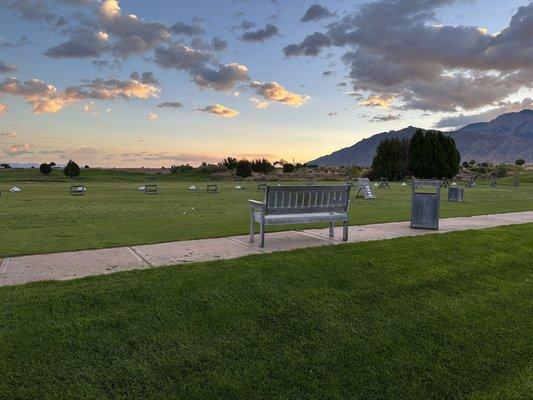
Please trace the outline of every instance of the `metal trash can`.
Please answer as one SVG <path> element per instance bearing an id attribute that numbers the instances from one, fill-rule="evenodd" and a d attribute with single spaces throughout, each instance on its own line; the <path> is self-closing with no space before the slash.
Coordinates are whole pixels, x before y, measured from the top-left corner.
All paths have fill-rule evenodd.
<path id="1" fill-rule="evenodd" d="M 419 180 L 414 180 L 412 186 L 411 222 L 410 228 L 438 230 L 439 222 L 440 195 L 441 181 Z"/>
<path id="2" fill-rule="evenodd" d="M 464 196 L 464 191 L 462 187 L 456 186 L 450 186 L 448 190 L 448 201 L 453 202 L 463 202 Z"/>

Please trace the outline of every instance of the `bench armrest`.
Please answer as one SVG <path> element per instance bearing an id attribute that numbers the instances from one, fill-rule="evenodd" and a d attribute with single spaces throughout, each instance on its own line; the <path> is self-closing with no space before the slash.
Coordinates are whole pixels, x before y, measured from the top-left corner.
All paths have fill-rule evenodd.
<path id="1" fill-rule="evenodd" d="M 255 200 L 248 200 L 249 204 L 251 207 L 252 208 L 257 208 L 262 210 L 265 208 L 265 204 L 266 203 Z"/>

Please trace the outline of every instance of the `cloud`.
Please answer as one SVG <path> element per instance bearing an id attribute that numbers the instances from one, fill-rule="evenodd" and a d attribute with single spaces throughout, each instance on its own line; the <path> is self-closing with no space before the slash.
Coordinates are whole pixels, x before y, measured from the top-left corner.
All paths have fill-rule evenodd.
<path id="1" fill-rule="evenodd" d="M 264 98 L 268 100 L 274 101 L 290 106 L 294 107 L 298 107 L 306 103 L 309 98 L 308 96 L 300 95 L 289 91 L 282 86 L 276 82 L 263 82 L 255 81 L 250 84 L 251 88 L 255 89 L 256 93 Z"/>
<path id="2" fill-rule="evenodd" d="M 147 99 L 158 95 L 159 89 L 154 85 L 134 80 L 126 80 L 110 79 L 106 80 L 99 78 L 84 83 L 78 86 L 69 87 L 64 90 L 59 90 L 54 86 L 37 79 L 32 79 L 22 82 L 15 78 L 10 77 L 0 82 L 0 95 L 10 95 L 23 97 L 27 103 L 31 105 L 35 114 L 52 113 L 56 113 L 60 111 L 65 107 L 75 102 L 86 99 L 99 100 L 114 100 L 121 99 L 125 100 L 138 99 Z"/>
<path id="3" fill-rule="evenodd" d="M 167 47 L 158 47 L 155 51 L 155 62 L 161 67 L 167 69 L 171 68 L 188 72 L 192 81 L 202 88 L 211 88 L 220 91 L 228 91 L 234 89 L 237 84 L 243 82 L 247 82 L 250 80 L 247 67 L 237 63 L 231 63 L 220 66 L 211 66 L 215 61 L 213 55 L 208 52 L 191 48 L 179 43 L 175 43 Z"/>
<path id="4" fill-rule="evenodd" d="M 71 58 L 98 57 L 103 53 L 109 50 L 109 35 L 105 32 L 93 32 L 85 30 L 77 33 L 66 42 L 50 48 L 43 53 L 50 58 Z"/>
<path id="5" fill-rule="evenodd" d="M 148 114 L 148 119 L 151 120 L 157 120 L 159 116 L 157 115 L 159 114 L 155 113 L 152 112 Z"/>
<path id="6" fill-rule="evenodd" d="M 11 66 L 0 60 L 0 73 L 13 73 L 18 71 L 16 67 L 12 66 Z"/>
<path id="7" fill-rule="evenodd" d="M 19 145 L 13 145 L 6 149 L 4 152 L 7 156 L 16 156 L 33 153 L 34 152 L 30 149 L 33 147 L 29 144 L 21 144 Z"/>
<path id="8" fill-rule="evenodd" d="M 8 106 L 7 104 L 0 103 L 0 116 L 3 116 L 6 112 L 7 114 Z"/>
<path id="9" fill-rule="evenodd" d="M 78 33 L 65 42 L 56 46 L 52 47 L 45 51 L 45 55 L 51 58 L 75 58 L 98 57 L 103 53 L 110 49 L 109 42 L 109 35 L 105 32 L 99 32 L 83 31 Z"/>
<path id="10" fill-rule="evenodd" d="M 50 10 L 43 0 L 2 0 L 2 5 L 16 14 L 23 19 L 34 21 L 38 21 L 50 23 L 56 20 L 58 17 L 54 12 Z"/>
<path id="11" fill-rule="evenodd" d="M 94 102 L 90 102 L 80 106 L 80 108 L 84 113 L 96 116 L 100 115 L 100 113 L 96 112 L 96 106 Z"/>
<path id="12" fill-rule="evenodd" d="M 392 95 L 371 95 L 366 98 L 362 99 L 359 103 L 359 105 L 366 107 L 376 107 L 389 108 L 394 98 Z"/>
<path id="13" fill-rule="evenodd" d="M 228 43 L 223 39 L 219 37 L 216 37 L 212 39 L 211 44 L 214 50 L 218 52 L 220 52 L 226 50 L 228 46 Z"/>
<path id="14" fill-rule="evenodd" d="M 244 32 L 240 39 L 244 41 L 253 42 L 262 42 L 266 40 L 275 36 L 279 35 L 279 29 L 275 25 L 271 23 L 267 23 L 264 28 L 259 29 L 255 31 L 250 31 Z"/>
<path id="15" fill-rule="evenodd" d="M 127 57 L 133 54 L 138 54 L 143 53 L 170 39 L 170 34 L 169 30 L 164 24 L 155 22 L 146 22 L 132 14 L 125 15 L 121 11 L 118 0 L 103 0 L 100 5 L 99 14 L 99 22 L 104 31 L 110 35 L 112 43 L 112 51 L 117 55 L 121 57 Z"/>
<path id="16" fill-rule="evenodd" d="M 398 120 L 402 117 L 399 115 L 388 114 L 386 115 L 381 115 L 375 116 L 368 121 L 370 122 L 384 122 L 396 120 Z"/>
<path id="17" fill-rule="evenodd" d="M 308 56 L 314 56 L 318 55 L 322 48 L 331 46 L 331 42 L 330 38 L 326 35 L 320 32 L 316 32 L 310 35 L 309 35 L 301 42 L 297 44 L 292 44 L 287 46 L 282 49 L 286 57 L 305 55 Z"/>
<path id="18" fill-rule="evenodd" d="M 23 36 L 20 38 L 15 42 L 9 42 L 0 37 L 0 49 L 11 48 L 21 47 L 26 45 L 31 44 L 26 36 Z"/>
<path id="19" fill-rule="evenodd" d="M 231 63 L 221 67 L 217 70 L 205 67 L 206 68 L 200 68 L 191 72 L 191 78 L 197 85 L 203 88 L 211 87 L 212 88 L 219 91 L 227 91 L 232 90 L 238 83 L 247 82 L 251 79 L 248 74 L 248 70 L 246 66 L 235 63 Z"/>
<path id="20" fill-rule="evenodd" d="M 223 105 L 219 104 L 214 104 L 216 105 L 207 106 L 203 108 L 198 110 L 198 111 L 225 118 L 233 118 L 239 115 L 239 112 L 235 110 L 229 108 Z"/>
<path id="21" fill-rule="evenodd" d="M 184 105 L 180 102 L 164 102 L 157 105 L 158 108 L 182 108 L 183 106 Z"/>
<path id="22" fill-rule="evenodd" d="M 180 43 L 174 43 L 166 47 L 159 46 L 155 50 L 155 60 L 156 64 L 165 69 L 190 70 L 198 69 L 204 67 L 208 62 L 212 61 L 213 56 L 207 52 L 193 49 Z"/>
<path id="23" fill-rule="evenodd" d="M 300 20 L 302 22 L 307 22 L 314 21 L 330 17 L 334 15 L 334 14 L 330 12 L 327 8 L 318 4 L 312 4 L 307 10 L 304 15 Z"/>
<path id="24" fill-rule="evenodd" d="M 270 105 L 270 103 L 266 101 L 261 100 L 255 97 L 253 97 L 249 99 L 250 103 L 252 104 L 254 108 L 259 109 L 265 109 L 269 107 Z"/>
<path id="25" fill-rule="evenodd" d="M 155 78 L 154 74 L 150 71 L 141 73 L 140 75 L 137 71 L 135 71 L 130 74 L 130 79 L 149 85 L 158 85 L 160 84 L 159 80 Z"/>
<path id="26" fill-rule="evenodd" d="M 181 22 L 177 22 L 169 28 L 174 33 L 181 35 L 192 36 L 202 35 L 204 33 L 204 29 L 200 26 L 197 25 L 193 25 Z"/>
<path id="27" fill-rule="evenodd" d="M 524 88 L 533 88 L 533 3 L 519 7 L 511 19 L 509 25 L 498 33 L 492 34 L 482 27 L 441 25 L 436 23 L 436 8 L 453 4 L 455 0 L 381 0 L 361 5 L 357 11 L 349 14 L 328 25 L 324 32 L 316 32 L 300 42 L 284 47 L 285 56 L 307 55 L 316 57 L 322 49 L 332 46 L 348 49 L 342 58 L 349 71 L 352 86 L 355 91 L 382 97 L 393 94 L 399 106 L 405 109 L 414 109 L 453 112 L 493 105 Z"/>
<path id="28" fill-rule="evenodd" d="M 438 121 L 435 125 L 436 128 L 459 128 L 469 124 L 480 122 L 487 122 L 505 113 L 516 112 L 526 109 L 533 109 L 533 98 L 526 98 L 521 101 L 514 102 L 507 101 L 498 103 L 497 107 L 479 113 L 471 114 L 464 114 L 462 113 L 456 116 L 446 117 Z"/>
<path id="29" fill-rule="evenodd" d="M 0 132 L 0 139 L 13 139 L 17 137 L 17 136 L 16 132 Z"/>

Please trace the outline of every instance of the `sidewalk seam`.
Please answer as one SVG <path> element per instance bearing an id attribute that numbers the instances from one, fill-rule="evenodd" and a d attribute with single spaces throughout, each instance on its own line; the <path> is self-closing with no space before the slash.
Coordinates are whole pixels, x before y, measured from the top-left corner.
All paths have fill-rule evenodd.
<path id="1" fill-rule="evenodd" d="M 155 268 L 154 265 L 153 265 L 139 253 L 132 247 L 127 247 L 132 253 L 133 251 L 133 255 L 140 259 L 143 262 L 151 268 Z"/>
<path id="2" fill-rule="evenodd" d="M 7 258 L 4 258 L 0 264 L 0 269 L 2 269 L 1 273 L 0 274 L 0 287 L 5 276 L 10 259 L 10 257 Z"/>
<path id="3" fill-rule="evenodd" d="M 260 254 L 266 254 L 266 252 L 262 250 L 255 248 L 239 241 L 231 238 L 229 237 L 225 237 L 224 239 L 229 241 L 235 244 L 237 244 L 245 248 L 255 251 Z"/>
<path id="4" fill-rule="evenodd" d="M 322 239 L 322 240 L 332 244 L 337 243 L 339 243 L 344 242 L 334 237 L 332 238 L 328 236 L 326 238 L 326 236 L 311 232 L 306 230 L 301 230 L 303 231 L 295 231 L 308 236 L 315 237 Z"/>

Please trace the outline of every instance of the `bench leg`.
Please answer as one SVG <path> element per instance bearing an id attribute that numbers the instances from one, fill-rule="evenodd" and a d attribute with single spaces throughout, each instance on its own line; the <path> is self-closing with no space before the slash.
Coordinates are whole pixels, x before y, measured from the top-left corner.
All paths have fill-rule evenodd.
<path id="1" fill-rule="evenodd" d="M 265 225 L 263 220 L 260 225 L 260 247 L 263 248 L 265 243 Z"/>
<path id="2" fill-rule="evenodd" d="M 334 236 L 334 223 L 332 222 L 330 222 L 329 231 L 329 237 L 333 238 Z"/>
<path id="3" fill-rule="evenodd" d="M 252 208 L 250 218 L 250 237 L 249 241 L 252 243 L 254 242 L 255 230 L 254 212 Z"/>
<path id="4" fill-rule="evenodd" d="M 343 221 L 343 241 L 347 241 L 348 239 L 348 221 Z"/>

